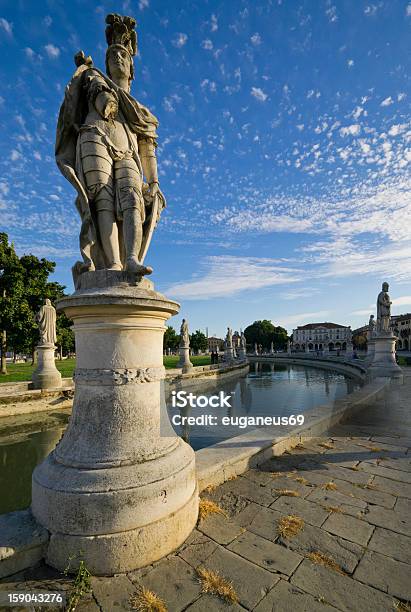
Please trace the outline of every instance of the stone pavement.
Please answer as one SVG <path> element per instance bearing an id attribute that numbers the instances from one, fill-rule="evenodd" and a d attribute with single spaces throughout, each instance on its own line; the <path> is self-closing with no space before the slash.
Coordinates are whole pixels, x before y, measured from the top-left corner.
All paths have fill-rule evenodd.
<path id="1" fill-rule="evenodd" d="M 174 554 L 147 568 L 112 578 L 91 578 L 92 592 L 83 597 L 76 610 L 111 612 L 115 610 L 131 610 L 130 599 L 141 586 L 157 594 L 164 602 L 169 612 L 199 612 L 252 610 L 256 612 L 369 611 L 411 610 L 411 469 L 410 445 L 411 441 L 411 376 L 406 376 L 404 385 L 392 387 L 387 398 L 364 410 L 349 422 L 336 428 L 324 439 L 308 440 L 291 451 L 212 490 L 203 492 L 202 497 L 218 504 L 227 515 L 211 514 L 201 521 L 184 545 Z M 0 590 L 44 588 L 70 591 L 74 581 L 43 565 L 0 582 Z M 233 585 L 239 603 L 228 604 L 215 595 L 203 593 L 197 572 L 199 566 L 214 571 Z M 279 520 L 288 515 L 300 516 L 302 528 L 293 536 L 279 535 Z"/>

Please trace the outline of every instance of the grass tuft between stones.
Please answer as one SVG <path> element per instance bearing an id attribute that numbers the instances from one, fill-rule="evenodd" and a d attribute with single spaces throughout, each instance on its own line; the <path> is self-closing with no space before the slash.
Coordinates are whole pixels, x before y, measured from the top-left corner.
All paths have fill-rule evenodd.
<path id="1" fill-rule="evenodd" d="M 333 449 L 334 447 L 332 443 L 328 442 L 322 442 L 317 445 L 326 449 Z"/>
<path id="2" fill-rule="evenodd" d="M 199 504 L 199 519 L 202 520 L 208 516 L 212 514 L 218 514 L 223 515 L 226 519 L 228 516 L 224 509 L 216 503 L 210 500 L 206 499 L 200 499 Z"/>
<path id="3" fill-rule="evenodd" d="M 217 572 L 207 569 L 204 567 L 200 567 L 196 569 L 203 593 L 210 593 L 218 596 L 227 602 L 233 603 L 237 603 L 239 600 L 238 596 L 233 586 L 233 584 L 223 577 Z"/>
<path id="4" fill-rule="evenodd" d="M 395 610 L 397 610 L 399 612 L 411 612 L 411 602 L 407 601 L 401 602 L 403 601 L 396 601 L 395 604 Z"/>
<path id="5" fill-rule="evenodd" d="M 79 565 L 72 589 L 69 594 L 65 612 L 75 612 L 80 601 L 84 595 L 91 591 L 91 575 L 85 564 L 84 560 L 80 560 Z M 71 557 L 68 565 L 64 572 L 67 575 L 69 571 L 71 562 L 73 558 Z"/>
<path id="6" fill-rule="evenodd" d="M 319 551 L 311 552 L 306 556 L 314 563 L 318 564 L 333 570 L 343 575 L 346 575 L 346 573 L 333 559 L 333 558 Z"/>
<path id="7" fill-rule="evenodd" d="M 141 612 L 168 612 L 168 608 L 164 602 L 157 594 L 150 590 L 145 588 L 146 587 L 141 587 L 137 593 L 130 598 L 130 604 L 132 609 Z"/>
<path id="8" fill-rule="evenodd" d="M 330 481 L 321 485 L 321 488 L 328 490 L 337 490 L 337 485 L 332 481 Z"/>
<path id="9" fill-rule="evenodd" d="M 337 506 L 323 506 L 325 510 L 330 511 L 328 512 L 339 513 L 343 513 L 343 509 Z"/>
<path id="10" fill-rule="evenodd" d="M 299 533 L 303 529 L 305 524 L 303 519 L 301 517 L 294 515 L 288 515 L 282 517 L 278 520 L 277 527 L 277 533 L 282 537 L 286 539 L 290 539 Z"/>
<path id="11" fill-rule="evenodd" d="M 296 491 L 288 489 L 273 489 L 276 493 L 283 496 L 298 497 L 301 495 Z"/>

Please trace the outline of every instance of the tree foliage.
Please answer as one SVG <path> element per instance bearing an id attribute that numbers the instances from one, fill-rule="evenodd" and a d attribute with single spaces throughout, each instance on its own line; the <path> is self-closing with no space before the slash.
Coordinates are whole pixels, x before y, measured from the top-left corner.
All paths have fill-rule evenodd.
<path id="1" fill-rule="evenodd" d="M 197 329 L 193 334 L 190 335 L 190 346 L 193 351 L 197 353 L 206 351 L 208 347 L 208 343 L 207 338 L 204 333 Z"/>
<path id="2" fill-rule="evenodd" d="M 264 349 L 269 350 L 271 346 L 272 342 L 275 350 L 283 350 L 286 348 L 288 339 L 287 332 L 283 327 L 274 325 L 270 320 L 259 320 L 248 326 L 244 331 L 247 343 L 253 347 L 256 342 L 259 346 L 261 345 Z"/>
<path id="3" fill-rule="evenodd" d="M 38 326 L 35 317 L 45 298 L 49 298 L 53 304 L 64 295 L 64 287 L 58 283 L 49 281 L 49 275 L 55 270 L 55 263 L 44 258 L 40 259 L 33 255 L 24 255 L 19 258 L 14 249 L 14 245 L 9 243 L 7 234 L 0 232 L 0 330 L 4 333 L 3 354 L 6 350 L 18 353 L 33 353 L 39 338 Z M 74 348 L 74 335 L 70 328 L 70 323 L 64 314 L 58 314 L 57 321 L 57 338 L 63 353 Z"/>
<path id="4" fill-rule="evenodd" d="M 179 347 L 180 337 L 172 326 L 167 326 L 166 330 L 164 334 L 163 346 L 164 350 L 170 349 L 173 351 Z"/>

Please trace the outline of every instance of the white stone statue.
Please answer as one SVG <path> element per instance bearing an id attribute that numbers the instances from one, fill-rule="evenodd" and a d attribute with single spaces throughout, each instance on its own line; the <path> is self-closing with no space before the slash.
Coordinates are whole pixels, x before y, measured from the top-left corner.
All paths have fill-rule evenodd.
<path id="1" fill-rule="evenodd" d="M 80 249 L 83 259 L 72 268 L 75 284 L 79 274 L 97 269 L 126 270 L 139 276 L 151 273 L 152 269 L 142 264 L 161 212 L 165 205 L 165 200 L 159 188 L 156 155 L 158 120 L 153 114 L 130 95 L 130 86 L 134 76 L 133 57 L 137 51 L 136 21 L 131 17 L 109 14 L 106 18 L 106 38 L 108 46 L 106 54 L 106 74 L 94 67 L 91 57 L 86 57 L 81 50 L 75 57 L 76 70 L 67 88 L 59 116 L 56 139 L 56 159 L 59 169 L 77 190 L 76 206 L 81 216 Z"/>
<path id="2" fill-rule="evenodd" d="M 240 341 L 240 345 L 245 351 L 246 349 L 246 338 L 243 332 L 241 334 Z"/>
<path id="3" fill-rule="evenodd" d="M 40 345 L 52 345 L 54 346 L 57 340 L 56 335 L 56 310 L 51 304 L 50 299 L 46 298 L 44 301 L 44 305 L 40 307 L 39 311 L 36 315 L 36 320 L 38 324 L 40 335 Z"/>
<path id="4" fill-rule="evenodd" d="M 226 348 L 232 348 L 233 345 L 232 332 L 231 328 L 228 327 L 227 330 L 226 338 L 225 340 Z"/>
<path id="5" fill-rule="evenodd" d="M 369 338 L 372 338 L 375 334 L 376 328 L 376 324 L 375 319 L 373 314 L 371 314 L 370 317 L 368 325 Z"/>
<path id="6" fill-rule="evenodd" d="M 189 347 L 189 334 L 188 323 L 186 319 L 183 319 L 182 322 L 180 329 L 180 347 L 185 348 Z"/>
<path id="7" fill-rule="evenodd" d="M 387 282 L 382 283 L 382 290 L 379 294 L 377 300 L 377 332 L 389 332 L 389 328 L 391 315 L 391 302 L 389 294 L 388 295 L 389 286 Z"/>

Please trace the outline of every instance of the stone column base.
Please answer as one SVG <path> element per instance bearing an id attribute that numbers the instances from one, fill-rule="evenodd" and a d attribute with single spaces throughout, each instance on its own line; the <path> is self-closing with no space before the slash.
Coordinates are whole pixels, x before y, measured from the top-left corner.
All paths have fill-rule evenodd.
<path id="1" fill-rule="evenodd" d="M 372 362 L 368 368 L 368 372 L 371 378 L 382 377 L 388 377 L 403 380 L 403 374 L 401 369 L 396 362 L 395 357 L 395 345 L 396 339 L 392 334 L 383 335 L 381 334 L 375 337 L 375 348 Z"/>
<path id="2" fill-rule="evenodd" d="M 198 504 L 194 451 L 172 429 L 165 406 L 162 381 L 165 375 L 162 352 L 165 320 L 178 312 L 178 305 L 155 291 L 151 282 L 146 279 L 131 283 L 125 273 L 114 271 L 98 271 L 81 274 L 76 292 L 60 301 L 58 309 L 63 309 L 73 321 L 76 343 L 75 395 L 71 419 L 64 435 L 55 449 L 32 473 L 32 511 L 38 522 L 51 533 L 46 559 L 50 564 L 62 571 L 70 564 L 70 571 L 75 572 L 82 559 L 93 575 L 112 575 L 143 567 L 172 552 L 182 544 L 196 524 Z"/>
<path id="3" fill-rule="evenodd" d="M 61 387 L 62 383 L 62 378 L 60 373 L 55 366 L 55 359 L 54 355 L 56 348 L 53 344 L 37 345 L 38 361 L 37 369 L 33 373 L 32 378 L 33 388 L 38 389 L 45 389 Z"/>
<path id="4" fill-rule="evenodd" d="M 183 373 L 185 373 L 189 371 L 193 368 L 193 365 L 190 360 L 189 347 L 180 347 L 179 350 L 180 355 L 180 359 L 177 367 L 182 368 Z"/>
<path id="5" fill-rule="evenodd" d="M 231 347 L 225 349 L 225 358 L 226 362 L 230 363 L 231 362 L 234 360 L 233 348 Z"/>

